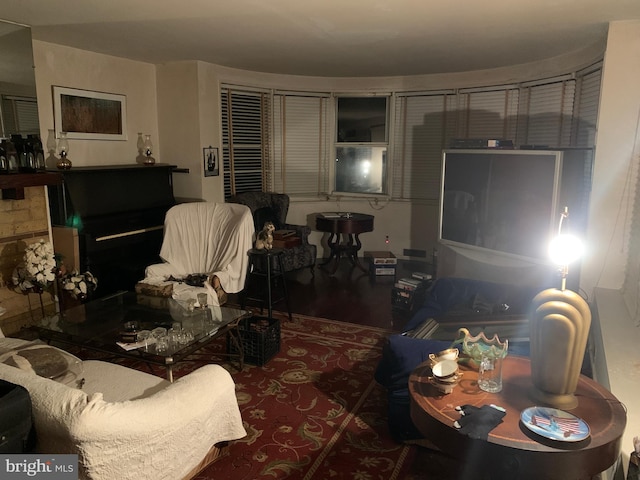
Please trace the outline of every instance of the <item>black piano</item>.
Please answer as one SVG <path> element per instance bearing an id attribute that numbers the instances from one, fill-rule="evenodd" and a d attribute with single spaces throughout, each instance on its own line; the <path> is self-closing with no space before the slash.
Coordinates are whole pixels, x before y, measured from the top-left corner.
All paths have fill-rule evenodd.
<path id="1" fill-rule="evenodd" d="M 176 203 L 173 193 L 172 172 L 175 166 L 166 164 L 157 164 L 150 166 L 134 164 L 90 167 L 76 167 L 62 172 L 63 184 L 49 187 L 49 202 L 52 225 L 77 230 L 77 238 L 79 258 L 75 260 L 75 267 L 82 271 L 90 271 L 99 279 L 95 297 L 101 297 L 123 290 L 132 290 L 136 283 L 144 278 L 144 270 L 147 265 L 160 262 L 159 254 L 162 243 L 165 214 Z"/>

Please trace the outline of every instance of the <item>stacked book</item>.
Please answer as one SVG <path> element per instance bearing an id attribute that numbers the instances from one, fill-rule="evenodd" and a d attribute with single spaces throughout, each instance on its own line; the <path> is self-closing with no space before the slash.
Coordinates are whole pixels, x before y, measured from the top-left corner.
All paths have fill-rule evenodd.
<path id="1" fill-rule="evenodd" d="M 422 286 L 423 281 L 412 277 L 407 277 L 399 279 L 395 284 L 395 287 L 399 289 L 409 291 L 407 292 L 412 292 Z"/>
<path id="2" fill-rule="evenodd" d="M 364 257 L 370 260 L 370 272 L 371 276 L 396 276 L 397 259 L 392 252 L 384 251 L 364 251 Z"/>

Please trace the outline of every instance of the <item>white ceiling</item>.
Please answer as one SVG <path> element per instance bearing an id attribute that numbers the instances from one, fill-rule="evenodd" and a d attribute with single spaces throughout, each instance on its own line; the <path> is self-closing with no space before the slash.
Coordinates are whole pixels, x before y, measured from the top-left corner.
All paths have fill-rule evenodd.
<path id="1" fill-rule="evenodd" d="M 236 0 L 0 0 L 0 18 L 31 26 L 34 39 L 152 63 L 186 60 L 196 60 L 253 71 L 318 76 L 388 76 L 458 72 L 520 64 L 553 57 L 596 45 L 605 45 L 608 21 L 640 19 L 640 0 Z"/>

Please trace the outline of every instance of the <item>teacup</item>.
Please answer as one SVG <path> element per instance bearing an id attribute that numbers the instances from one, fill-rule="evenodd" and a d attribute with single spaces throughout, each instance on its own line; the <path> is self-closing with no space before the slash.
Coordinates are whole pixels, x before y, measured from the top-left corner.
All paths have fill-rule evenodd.
<path id="1" fill-rule="evenodd" d="M 459 370 L 458 366 L 457 361 L 453 360 L 443 360 L 437 362 L 433 364 L 431 368 L 433 377 L 440 381 L 444 380 L 449 379 L 457 375 Z"/>
<path id="2" fill-rule="evenodd" d="M 462 373 L 453 376 L 446 380 L 441 380 L 433 376 L 428 378 L 429 383 L 442 393 L 445 394 L 450 394 L 457 385 L 462 377 Z"/>
<path id="3" fill-rule="evenodd" d="M 458 360 L 459 350 L 455 348 L 451 348 L 439 352 L 435 354 L 429 354 L 429 359 L 432 366 L 436 363 L 445 360 Z"/>

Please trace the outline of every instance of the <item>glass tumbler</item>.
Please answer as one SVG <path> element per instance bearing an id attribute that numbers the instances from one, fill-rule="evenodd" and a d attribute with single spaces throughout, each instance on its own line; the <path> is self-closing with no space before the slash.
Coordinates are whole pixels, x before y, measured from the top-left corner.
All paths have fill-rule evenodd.
<path id="1" fill-rule="evenodd" d="M 480 365 L 478 379 L 478 385 L 481 390 L 491 393 L 496 393 L 502 391 L 502 372 L 503 356 L 487 355 L 482 355 Z"/>

